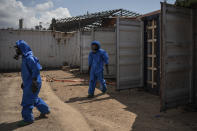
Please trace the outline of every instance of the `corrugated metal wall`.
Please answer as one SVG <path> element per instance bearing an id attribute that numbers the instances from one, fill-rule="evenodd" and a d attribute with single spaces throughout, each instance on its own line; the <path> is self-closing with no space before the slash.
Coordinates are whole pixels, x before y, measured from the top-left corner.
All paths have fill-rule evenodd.
<path id="1" fill-rule="evenodd" d="M 192 21 L 192 13 L 191 9 L 177 7 L 163 3 L 162 6 L 162 32 L 162 38 L 161 42 L 162 47 L 161 52 L 161 85 L 162 111 L 168 108 L 175 107 L 182 104 L 186 104 L 190 102 L 191 94 L 193 86 L 193 79 L 192 74 L 193 68 L 193 52 Z"/>
<path id="2" fill-rule="evenodd" d="M 118 90 L 123 89 L 127 89 L 137 87 L 142 87 L 143 85 L 143 63 L 144 65 L 143 56 L 143 29 L 143 25 L 141 21 L 136 20 L 122 19 L 118 19 L 117 22 L 117 88 Z"/>
<path id="3" fill-rule="evenodd" d="M 22 62 L 14 60 L 13 57 L 15 53 L 15 51 L 13 47 L 14 46 L 16 41 L 20 39 L 24 40 L 29 44 L 32 49 L 34 53 L 34 55 L 38 57 L 44 69 L 45 68 L 55 68 L 60 67 L 66 62 L 70 64 L 78 64 L 79 66 L 80 61 L 79 57 L 80 53 L 79 45 L 77 43 L 76 45 L 77 33 L 75 33 L 73 37 L 61 32 L 41 31 L 21 30 L 0 30 L 0 70 L 3 71 L 7 71 L 16 70 L 20 69 L 20 63 Z M 67 54 L 71 54 L 71 52 L 75 52 L 75 54 L 71 59 L 73 60 L 66 60 L 69 58 Z M 67 48 L 67 46 L 70 47 L 70 46 L 73 48 Z"/>

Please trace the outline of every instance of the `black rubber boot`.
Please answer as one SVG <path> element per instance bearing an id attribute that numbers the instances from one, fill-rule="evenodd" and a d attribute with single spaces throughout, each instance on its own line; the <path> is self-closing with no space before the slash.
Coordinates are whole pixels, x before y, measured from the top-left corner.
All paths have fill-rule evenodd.
<path id="1" fill-rule="evenodd" d="M 51 113 L 49 112 L 45 114 L 41 113 L 39 117 L 39 119 L 47 118 L 49 117 L 45 116 Z"/>
<path id="2" fill-rule="evenodd" d="M 90 94 L 89 94 L 87 98 L 94 98 L 94 95 Z"/>

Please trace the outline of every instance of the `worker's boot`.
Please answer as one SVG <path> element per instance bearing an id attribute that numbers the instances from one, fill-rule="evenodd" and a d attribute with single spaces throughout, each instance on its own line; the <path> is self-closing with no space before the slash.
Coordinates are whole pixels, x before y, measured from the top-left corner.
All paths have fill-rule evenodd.
<path id="1" fill-rule="evenodd" d="M 44 114 L 42 113 L 40 114 L 39 119 L 49 118 L 45 115 L 51 114 L 50 113 L 50 110 L 49 112 Z"/>
<path id="2" fill-rule="evenodd" d="M 89 94 L 87 98 L 94 98 L 94 95 L 93 94 Z"/>
<path id="3" fill-rule="evenodd" d="M 102 89 L 101 88 L 102 94 L 105 94 L 107 92 L 107 88 L 106 87 Z"/>
<path id="4" fill-rule="evenodd" d="M 103 90 L 102 89 L 102 94 L 105 94 L 107 91 L 107 89 Z"/>

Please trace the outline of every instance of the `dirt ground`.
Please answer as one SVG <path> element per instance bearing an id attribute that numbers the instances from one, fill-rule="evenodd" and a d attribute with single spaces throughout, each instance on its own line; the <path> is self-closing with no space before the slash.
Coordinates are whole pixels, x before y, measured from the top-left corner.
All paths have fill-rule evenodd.
<path id="1" fill-rule="evenodd" d="M 43 76 L 43 86 L 40 93 L 41 98 L 48 104 L 51 110 L 51 114 L 49 115 L 48 119 L 38 119 L 39 113 L 36 109 L 33 110 L 35 119 L 35 121 L 33 124 L 23 127 L 18 127 L 17 125 L 20 120 L 22 120 L 21 115 L 21 109 L 20 102 L 21 104 L 22 91 L 20 87 L 21 81 L 21 79 L 19 73 L 9 73 L 7 74 L 0 74 L 0 131 L 11 131 L 15 130 L 20 131 L 82 131 L 80 130 L 87 131 L 85 130 L 90 131 L 90 128 L 83 116 L 82 117 L 81 113 L 76 110 L 67 104 L 66 104 L 59 99 L 54 93 L 45 81 L 45 79 Z"/>
<path id="2" fill-rule="evenodd" d="M 88 83 L 80 82 L 67 82 L 53 81 L 49 82 L 51 87 L 55 93 L 61 100 L 70 105 L 76 109 L 81 112 L 88 122 L 92 130 L 101 131 L 116 131 L 114 130 L 123 131 L 127 131 L 131 130 L 136 131 L 188 131 L 197 131 L 197 112 L 186 111 L 185 108 L 181 107 L 176 109 L 170 110 L 165 113 L 160 113 L 160 101 L 158 96 L 152 95 L 148 93 L 141 90 L 134 89 L 121 91 L 119 92 L 115 91 L 115 86 L 108 85 L 108 90 L 107 94 L 103 95 L 99 89 L 96 89 L 95 96 L 97 96 L 93 99 L 87 99 Z M 88 80 L 88 76 L 84 75 L 80 75 L 77 71 L 71 70 L 72 73 L 65 71 L 57 70 L 59 71 L 51 71 L 43 72 L 45 76 L 48 75 L 52 78 L 59 80 L 78 80 L 83 79 Z"/>
<path id="3" fill-rule="evenodd" d="M 21 120 L 20 111 L 21 111 L 20 102 L 22 91 L 18 89 L 21 81 L 18 73 L 9 73 L 0 75 L 0 130 L 43 130 L 41 131 L 50 130 L 56 131 L 61 130 L 67 130 L 65 131 L 75 130 L 88 131 L 86 130 L 99 131 L 170 131 L 197 131 L 197 113 L 191 110 L 187 111 L 185 107 L 180 107 L 176 109 L 171 109 L 164 113 L 160 113 L 159 109 L 160 105 L 159 97 L 138 89 L 115 91 L 115 87 L 112 80 L 108 80 L 108 90 L 106 94 L 102 94 L 98 87 L 95 92 L 95 98 L 91 99 L 87 99 L 88 83 L 88 76 L 79 74 L 78 69 L 69 69 L 67 68 L 63 70 L 45 71 L 41 72 L 43 79 L 43 86 L 41 92 L 41 97 L 44 98 L 51 108 L 52 112 L 48 119 L 37 120 L 31 125 L 21 128 L 17 128 L 16 123 Z M 39 114 L 35 109 L 34 112 L 36 118 Z"/>

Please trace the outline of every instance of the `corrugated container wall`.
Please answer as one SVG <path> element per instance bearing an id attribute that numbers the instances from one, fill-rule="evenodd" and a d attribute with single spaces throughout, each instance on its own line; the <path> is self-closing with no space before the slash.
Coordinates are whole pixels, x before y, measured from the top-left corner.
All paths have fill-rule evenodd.
<path id="1" fill-rule="evenodd" d="M 60 67 L 66 62 L 70 62 L 70 64 L 79 64 L 80 60 L 75 57 L 74 57 L 72 61 L 68 61 L 67 58 L 67 53 L 76 51 L 76 53 L 74 56 L 80 55 L 80 50 L 78 51 L 77 52 L 74 46 L 71 50 L 66 47 L 71 44 L 78 46 L 75 44 L 73 44 L 75 40 L 71 41 L 71 43 L 67 43 L 68 39 L 70 39 L 67 34 L 61 32 L 41 31 L 21 30 L 0 30 L 0 71 L 6 71 L 19 70 L 21 61 L 17 61 L 13 59 L 15 52 L 14 46 L 16 41 L 20 39 L 24 40 L 29 44 L 31 48 L 34 53 L 34 55 L 38 57 L 44 69 L 45 68 L 55 68 Z"/>
<path id="2" fill-rule="evenodd" d="M 143 39 L 142 41 L 143 35 L 143 24 L 141 21 L 137 20 L 121 19 L 118 18 L 117 21 L 117 48 L 117 90 L 133 88 L 138 87 L 142 87 L 143 85 L 143 69 L 144 61 L 143 56 L 144 58 L 143 51 Z"/>
<path id="3" fill-rule="evenodd" d="M 109 57 L 109 73 L 110 71 L 109 75 L 106 74 L 105 67 L 104 69 L 104 73 L 105 77 L 114 78 L 115 78 L 116 74 L 116 43 L 115 39 L 116 40 L 115 30 L 114 28 L 110 28 L 108 29 L 102 29 L 94 31 L 93 38 L 93 40 L 99 41 L 101 44 L 101 48 L 105 50 L 108 53 Z"/>
<path id="4" fill-rule="evenodd" d="M 194 75 L 195 79 L 195 102 L 197 105 L 197 75 L 196 77 L 197 73 L 197 9 L 195 9 L 194 12 L 194 17 L 193 15 L 194 21 L 194 26 L 193 24 L 194 28 L 193 27 L 194 31 L 194 36 L 195 40 L 194 38 L 195 46 L 195 52 L 194 50 L 195 54 L 195 69 L 194 67 L 195 71 L 195 77 Z"/>
<path id="5" fill-rule="evenodd" d="M 162 36 L 161 43 L 161 99 L 161 103 L 162 107 L 161 110 L 163 110 L 181 105 L 187 104 L 191 102 L 191 97 L 192 97 L 191 93 L 193 93 L 193 39 L 192 34 L 193 36 L 192 17 L 192 13 L 191 9 L 178 7 L 172 5 L 164 4 L 162 2 L 162 13 L 161 17 L 162 22 L 161 35 Z"/>
<path id="6" fill-rule="evenodd" d="M 91 50 L 90 45 L 93 40 L 99 41 L 101 44 L 101 48 L 108 52 L 109 58 L 109 67 L 110 73 L 111 74 L 107 75 L 105 70 L 104 73 L 105 77 L 114 78 L 115 78 L 116 74 L 115 61 L 116 63 L 116 48 L 115 50 L 116 45 L 115 40 L 116 40 L 115 33 L 115 29 L 111 29 L 113 28 L 109 29 L 101 29 L 93 31 L 91 31 L 81 32 L 81 58 L 80 56 L 81 62 L 81 72 L 83 73 L 87 73 L 88 69 L 88 57 L 89 53 Z"/>

